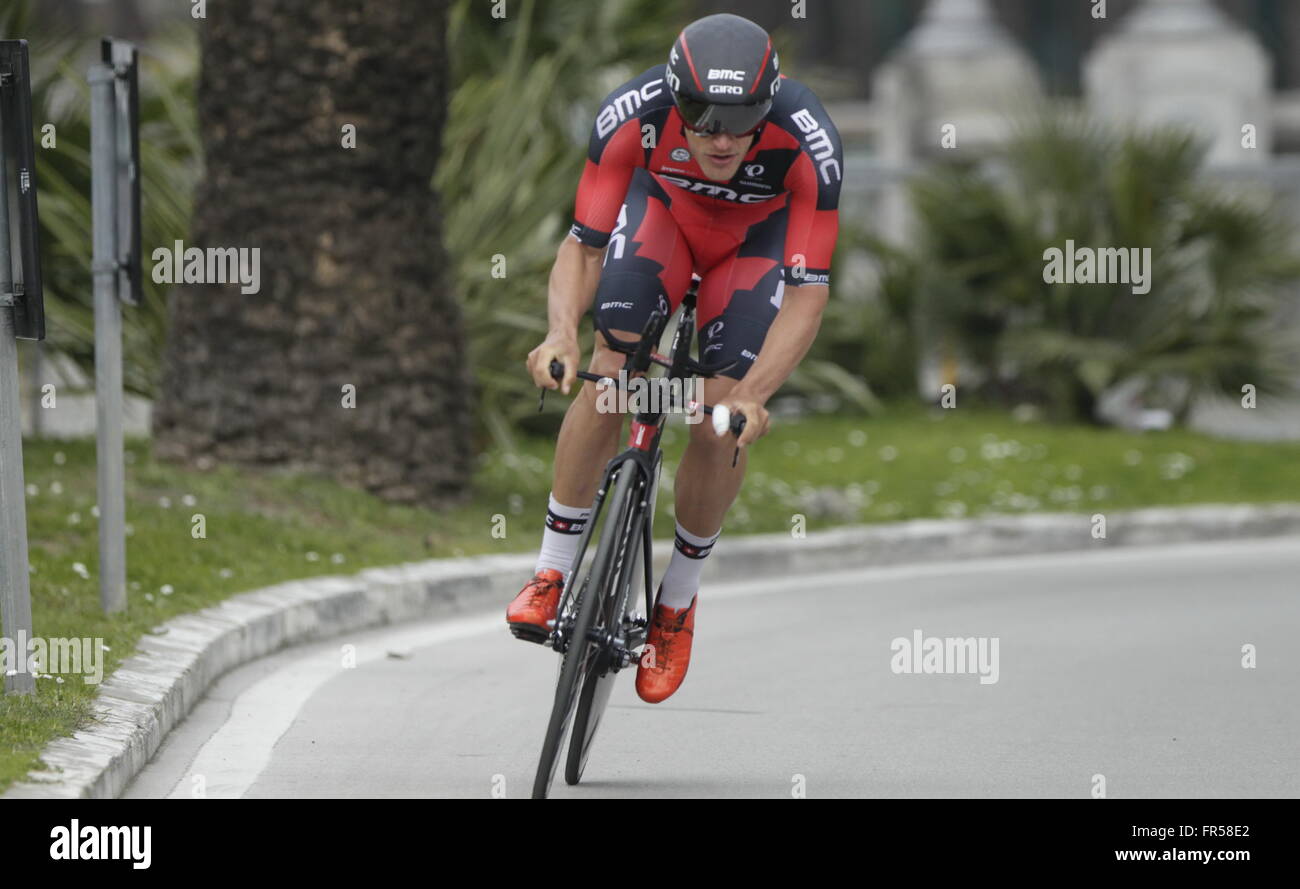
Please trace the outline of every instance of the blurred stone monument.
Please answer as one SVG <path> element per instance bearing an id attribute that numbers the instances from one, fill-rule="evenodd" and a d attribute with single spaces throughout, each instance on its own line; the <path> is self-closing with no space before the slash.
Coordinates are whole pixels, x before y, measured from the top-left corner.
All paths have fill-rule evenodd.
<path id="1" fill-rule="evenodd" d="M 1116 32 L 1100 42 L 1084 61 L 1084 86 L 1089 110 L 1102 119 L 1144 127 L 1171 125 L 1187 127 L 1208 141 L 1207 167 L 1221 173 L 1258 171 L 1257 178 L 1228 177 L 1223 184 L 1241 195 L 1268 201 L 1276 189 L 1267 169 L 1273 164 L 1275 100 L 1271 87 L 1272 60 L 1254 35 L 1234 22 L 1209 0 L 1144 0 L 1118 24 Z M 1300 404 L 1294 396 L 1261 398 L 1257 410 L 1244 410 L 1238 396 L 1202 395 L 1195 400 L 1188 419 L 1190 427 L 1218 436 L 1249 439 L 1300 439 Z M 1143 411 L 1136 409 L 1114 423 L 1126 426 Z M 1277 323 L 1290 328 L 1296 320 L 1283 317 Z"/>
<path id="2" fill-rule="evenodd" d="M 1006 139 L 1017 116 L 1041 99 L 1041 76 L 1032 60 L 997 19 L 988 0 L 930 0 L 917 26 L 875 72 L 873 83 L 874 106 L 879 117 L 877 150 L 883 163 L 892 169 L 907 169 L 949 153 L 976 158 Z M 879 234 L 898 243 L 907 240 L 912 223 L 905 181 L 892 181 L 881 193 Z M 924 397 L 937 397 L 941 384 L 957 381 L 956 358 L 927 350 L 919 369 L 919 387 Z"/>
<path id="3" fill-rule="evenodd" d="M 875 72 L 873 83 L 876 110 L 880 117 L 878 150 L 883 159 L 904 168 L 951 150 L 977 151 L 1002 142 L 1015 115 L 1041 97 L 1040 76 L 1034 63 L 996 18 L 988 0 L 930 0 L 917 26 Z M 944 141 L 946 126 L 955 140 Z"/>
<path id="4" fill-rule="evenodd" d="M 1272 145 L 1271 59 L 1254 35 L 1234 23 L 1209 0 L 1145 0 L 1121 21 L 1116 32 L 1098 43 L 1084 61 L 1083 77 L 1088 109 L 1104 119 L 1143 126 L 1184 125 L 1209 140 L 1208 164 L 1223 167 L 1268 164 Z M 1243 127 L 1254 127 L 1254 148 L 1243 147 Z"/>

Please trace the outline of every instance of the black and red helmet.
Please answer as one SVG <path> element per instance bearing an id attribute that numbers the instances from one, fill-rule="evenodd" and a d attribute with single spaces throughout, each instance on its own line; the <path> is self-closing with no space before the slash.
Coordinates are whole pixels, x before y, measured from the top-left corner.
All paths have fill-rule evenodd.
<path id="1" fill-rule="evenodd" d="M 724 130 L 734 135 L 745 135 L 756 129 L 766 118 L 779 85 L 778 57 L 765 30 L 754 22 L 737 15 L 724 13 L 707 16 L 692 23 L 681 32 L 672 48 L 667 69 L 667 78 L 679 112 L 688 127 L 697 132 L 714 133 Z"/>

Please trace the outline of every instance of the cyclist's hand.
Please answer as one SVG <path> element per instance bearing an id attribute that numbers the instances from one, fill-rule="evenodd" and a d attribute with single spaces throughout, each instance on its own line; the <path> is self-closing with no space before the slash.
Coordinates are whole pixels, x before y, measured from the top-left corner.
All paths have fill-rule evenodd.
<path id="1" fill-rule="evenodd" d="M 741 395 L 737 397 L 724 398 L 721 402 L 730 410 L 733 416 L 737 413 L 742 414 L 745 418 L 745 425 L 737 441 L 737 447 L 744 447 L 754 442 L 769 430 L 769 413 L 761 403 Z"/>
<path id="2" fill-rule="evenodd" d="M 552 332 L 547 337 L 545 341 L 531 351 L 526 360 L 526 365 L 536 385 L 553 390 L 559 388 L 565 394 L 569 394 L 572 383 L 576 380 L 581 355 L 576 335 L 572 333 Z M 558 382 L 551 376 L 550 365 L 553 360 L 562 363 L 564 367 L 564 375 L 562 380 Z"/>

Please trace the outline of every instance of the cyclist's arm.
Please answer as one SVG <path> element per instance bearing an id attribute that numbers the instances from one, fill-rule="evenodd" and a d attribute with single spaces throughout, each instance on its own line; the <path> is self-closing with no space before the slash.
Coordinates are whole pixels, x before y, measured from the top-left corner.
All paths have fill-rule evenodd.
<path id="1" fill-rule="evenodd" d="M 587 157 L 577 191 L 574 222 L 559 252 L 550 279 L 549 306 L 550 328 L 575 332 L 582 315 L 590 308 L 597 288 L 604 249 L 609 242 L 635 169 L 644 165 L 644 151 L 641 147 L 639 121 L 635 117 L 609 129 L 598 122 L 591 134 Z"/>
<path id="2" fill-rule="evenodd" d="M 784 291 L 780 307 L 756 359 L 733 392 L 733 398 L 745 397 L 762 405 L 776 392 L 805 356 L 816 336 L 829 295 L 829 269 L 838 231 L 839 167 L 816 163 L 806 150 L 792 167 L 786 181 L 790 194 L 785 248 Z M 837 133 L 831 142 L 837 148 L 831 159 L 839 158 Z"/>
<path id="3" fill-rule="evenodd" d="M 598 285 L 603 254 L 614 229 L 634 171 L 644 158 L 639 141 L 639 129 L 634 118 L 604 138 L 594 131 L 588 157 L 577 191 L 574 223 L 560 247 L 550 277 L 548 297 L 548 319 L 551 333 L 575 334 L 582 315 L 590 309 Z"/>
<path id="4" fill-rule="evenodd" d="M 634 118 L 611 130 L 598 121 L 592 133 L 587 159 L 577 192 L 574 223 L 559 249 L 550 276 L 548 290 L 548 334 L 545 342 L 530 353 L 526 363 L 536 383 L 547 388 L 557 388 L 549 373 L 550 362 L 557 359 L 566 369 L 558 387 L 567 394 L 576 379 L 578 360 L 577 330 L 583 316 L 590 308 L 598 287 L 604 252 L 617 223 L 620 209 L 636 167 L 644 164 L 638 121 Z"/>
<path id="5" fill-rule="evenodd" d="M 583 244 L 575 237 L 567 235 L 558 252 L 551 271 L 548 288 L 548 332 L 545 340 L 528 354 L 525 364 L 536 385 L 551 389 L 558 388 L 567 395 L 577 378 L 581 356 L 578 339 L 578 326 L 583 315 L 591 305 L 599 280 L 604 249 Z M 552 361 L 564 366 L 563 376 L 557 382 L 551 375 Z"/>
<path id="6" fill-rule="evenodd" d="M 809 92 L 797 103 L 799 110 L 790 119 L 787 131 L 800 134 L 802 151 L 785 179 L 790 194 L 784 260 L 784 292 L 781 304 L 758 355 L 741 382 L 732 391 L 729 406 L 746 414 L 746 407 L 760 415 L 756 428 L 746 428 L 740 444 L 748 444 L 766 431 L 765 405 L 804 358 L 816 337 L 829 296 L 830 265 L 838 233 L 838 203 L 842 174 L 842 149 L 839 136 L 824 109 Z"/>
<path id="7" fill-rule="evenodd" d="M 770 327 L 757 357 L 742 379 L 731 392 L 731 399 L 737 401 L 750 401 L 763 406 L 786 380 L 802 360 L 815 340 L 829 295 L 829 286 L 817 284 L 785 288 L 782 305 Z"/>
<path id="8" fill-rule="evenodd" d="M 590 309 L 599 281 L 604 248 L 587 245 L 571 236 L 566 236 L 559 249 L 550 274 L 548 292 L 548 326 L 550 332 L 572 334 L 575 338 L 582 316 Z"/>

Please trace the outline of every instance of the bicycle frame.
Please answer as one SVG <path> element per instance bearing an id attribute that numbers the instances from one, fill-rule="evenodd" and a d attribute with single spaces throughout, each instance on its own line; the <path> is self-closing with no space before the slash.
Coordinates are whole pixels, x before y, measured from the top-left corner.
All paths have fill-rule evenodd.
<path id="1" fill-rule="evenodd" d="M 604 478 L 594 501 L 591 517 L 584 529 L 572 568 L 567 574 L 560 602 L 552 645 L 562 653 L 571 640 L 565 638 L 565 623 L 570 621 L 579 599 L 573 593 L 591 536 L 604 506 L 604 500 L 619 469 L 625 466 L 633 467 L 638 474 L 637 485 L 646 495 L 638 505 L 635 498 L 627 520 L 632 531 L 639 529 L 641 540 L 640 559 L 647 617 L 652 612 L 654 591 L 652 556 L 654 511 L 662 454 L 660 443 L 668 411 L 646 411 L 633 415 L 625 450 L 610 460 L 604 471 Z M 614 631 L 615 626 L 626 621 L 613 615 L 626 617 L 632 574 L 620 567 L 616 587 L 619 595 L 602 639 L 603 647 L 619 654 L 614 660 L 615 672 L 628 664 L 628 655 L 644 640 L 644 623 L 629 638 L 620 638 Z M 684 379 L 687 371 L 699 367 L 689 358 L 695 330 L 696 285 L 692 284 L 683 300 L 683 309 L 675 328 L 667 379 Z M 646 336 L 626 360 L 624 370 L 640 373 L 648 369 L 651 346 L 658 336 Z M 585 576 L 583 584 L 591 579 Z"/>

